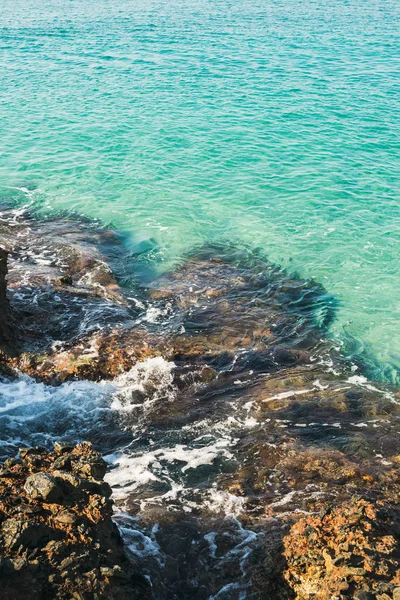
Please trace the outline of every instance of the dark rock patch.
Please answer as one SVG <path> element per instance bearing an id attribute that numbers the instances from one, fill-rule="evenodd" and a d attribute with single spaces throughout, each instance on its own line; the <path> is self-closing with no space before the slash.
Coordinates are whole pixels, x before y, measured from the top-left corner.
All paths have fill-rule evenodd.
<path id="1" fill-rule="evenodd" d="M 70 456 L 68 471 L 59 471 L 54 468 L 58 457 L 57 451 L 48 453 L 41 449 L 21 449 L 21 459 L 8 465 L 0 480 L 0 573 L 1 597 L 6 600 L 57 599 L 79 598 L 83 600 L 95 598 L 128 599 L 144 599 L 150 597 L 147 581 L 138 574 L 131 562 L 126 558 L 119 532 L 112 520 L 112 505 L 109 487 L 102 480 L 105 471 L 104 462 L 98 453 L 86 442 L 73 447 L 58 442 L 56 450 L 64 449 L 63 457 Z"/>

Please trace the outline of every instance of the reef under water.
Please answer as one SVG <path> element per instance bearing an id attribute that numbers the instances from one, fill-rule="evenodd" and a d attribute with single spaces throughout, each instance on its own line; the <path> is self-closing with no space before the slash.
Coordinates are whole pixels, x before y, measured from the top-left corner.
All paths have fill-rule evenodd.
<path id="1" fill-rule="evenodd" d="M 399 389 L 367 380 L 361 361 L 348 361 L 329 337 L 329 328 L 335 317 L 335 299 L 317 282 L 293 277 L 277 266 L 266 262 L 258 252 L 217 244 L 197 248 L 172 271 L 141 281 L 136 275 L 136 265 L 119 232 L 103 228 L 100 223 L 65 216 L 38 220 L 26 211 L 9 209 L 1 212 L 0 298 L 1 312 L 0 455 L 10 468 L 42 471 L 55 442 L 91 443 L 107 462 L 105 480 L 112 490 L 114 514 L 132 569 L 132 577 L 154 600 L 227 600 L 368 598 L 400 599 L 400 558 Z M 38 501 L 22 496 L 14 513 L 0 504 L 0 554 L 9 563 L 6 571 L 0 566 L 0 580 L 18 569 L 18 576 L 34 582 L 32 564 L 45 554 L 49 539 L 38 539 L 34 548 L 8 546 L 5 524 Z M 58 576 L 51 579 L 47 593 L 54 598 L 94 598 L 84 571 L 74 597 Z M 43 448 L 39 462 L 21 466 L 8 461 L 29 446 Z M 118 578 L 100 564 L 92 566 L 112 585 Z M 57 466 L 58 472 L 73 474 L 73 459 Z"/>

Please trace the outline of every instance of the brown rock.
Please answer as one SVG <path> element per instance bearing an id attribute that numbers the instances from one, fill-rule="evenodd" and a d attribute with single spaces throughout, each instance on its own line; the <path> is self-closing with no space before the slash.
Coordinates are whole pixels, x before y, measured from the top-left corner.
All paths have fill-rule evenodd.
<path id="1" fill-rule="evenodd" d="M 77 521 L 77 516 L 73 513 L 69 511 L 65 510 L 58 513 L 54 516 L 54 520 L 59 523 L 61 523 L 65 525 L 72 525 L 76 523 Z"/>
<path id="2" fill-rule="evenodd" d="M 362 499 L 354 499 L 345 505 L 335 508 L 324 516 L 310 516 L 299 520 L 291 529 L 289 534 L 284 540 L 287 567 L 284 573 L 286 579 L 297 594 L 297 598 L 306 598 L 308 593 L 318 594 L 318 600 L 329 600 L 334 597 L 339 597 L 346 586 L 350 586 L 356 599 L 368 598 L 366 588 L 378 598 L 385 597 L 384 586 L 391 586 L 399 566 L 400 550 L 400 526 L 391 507 L 376 505 Z"/>
<path id="3" fill-rule="evenodd" d="M 52 533 L 51 529 L 42 523 L 31 523 L 25 520 L 12 518 L 5 521 L 1 527 L 1 536 L 5 547 L 7 551 L 18 551 L 20 547 L 24 548 L 34 548 L 46 542 L 52 537 Z"/>
<path id="4" fill-rule="evenodd" d="M 61 454 L 68 453 L 72 451 L 74 447 L 74 443 L 64 440 L 59 440 L 54 443 L 54 450 L 57 454 Z"/>
<path id="5" fill-rule="evenodd" d="M 97 476 L 104 472 L 104 461 L 88 442 L 70 448 L 67 455 L 46 452 L 42 449 L 22 449 L 20 461 L 8 460 L 11 477 L 0 479 L 0 582 L 2 600 L 41 600 L 47 598 L 62 600 L 75 597 L 117 600 L 140 600 L 149 598 L 149 587 L 144 577 L 137 573 L 125 554 L 118 530 L 112 520 L 112 504 L 108 497 L 110 488 L 102 479 L 98 481 L 92 478 L 93 474 Z M 68 455 L 82 476 L 53 469 L 56 462 Z M 62 499 L 63 507 L 57 504 Z"/>

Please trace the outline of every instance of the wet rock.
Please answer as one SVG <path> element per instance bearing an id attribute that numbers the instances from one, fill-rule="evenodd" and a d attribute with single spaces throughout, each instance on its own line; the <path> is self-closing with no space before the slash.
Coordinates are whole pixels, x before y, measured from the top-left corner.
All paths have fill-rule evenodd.
<path id="1" fill-rule="evenodd" d="M 13 356 L 17 354 L 17 344 L 15 332 L 15 324 L 11 309 L 7 295 L 7 287 L 6 278 L 8 271 L 8 254 L 6 250 L 0 247 L 0 349 L 6 352 L 8 355 Z"/>
<path id="2" fill-rule="evenodd" d="M 161 479 L 136 486 L 123 508 L 145 521 L 150 541 L 142 532 L 129 532 L 149 553 L 137 551 L 150 571 L 158 597 L 217 597 L 222 587 L 240 581 L 233 594 L 247 593 L 249 600 L 277 599 L 394 598 L 399 586 L 399 526 L 400 478 L 399 406 L 394 391 L 362 384 L 324 335 L 334 312 L 334 302 L 318 283 L 299 280 L 250 253 L 217 247 L 200 250 L 174 272 L 165 274 L 142 297 L 142 308 L 133 310 L 107 263 L 105 244 L 119 245 L 115 232 L 98 231 L 79 223 L 36 222 L 28 217 L 5 235 L 11 254 L 9 295 L 26 333 L 21 354 L 6 363 L 48 384 L 80 379 L 100 380 L 115 378 L 141 362 L 159 356 L 175 364 L 166 392 L 158 378 L 149 378 L 131 391 L 131 404 L 156 406 L 138 440 L 145 452 L 161 430 L 168 433 L 168 446 L 191 450 L 193 426 L 198 426 L 202 446 L 227 425 L 235 431 L 227 459 L 211 456 L 211 463 L 183 469 L 184 461 L 174 461 L 174 477 L 187 486 L 183 495 L 168 494 L 172 484 L 164 479 L 164 462 L 160 453 Z M 20 450 L 21 461 L 8 461 L 0 473 L 0 521 L 2 528 L 0 550 L 22 578 L 8 584 L 6 598 L 28 598 L 37 589 L 39 598 L 145 598 L 149 587 L 124 556 L 118 531 L 112 521 L 111 487 L 103 481 L 106 464 L 90 444 L 71 445 L 68 441 L 57 441 L 51 454 L 40 448 Z M 53 254 L 41 262 L 42 241 L 29 247 L 29 286 L 24 285 L 21 275 L 27 254 L 27 222 L 39 240 L 58 230 L 60 241 L 48 240 Z M 224 516 L 225 502 L 197 504 L 197 497 L 211 490 L 235 504 L 235 526 L 239 533 L 235 547 L 232 522 L 216 523 L 215 511 Z M 63 491 L 57 503 L 37 485 L 27 489 L 27 480 L 39 476 Z M 122 418 L 127 429 L 138 420 L 134 409 Z M 146 320 L 148 304 L 161 318 Z M 194 503 L 183 505 L 187 490 Z M 190 518 L 177 509 L 194 509 Z M 13 231 L 22 242 L 16 246 Z M 157 555 L 155 536 L 163 561 Z"/>
<path id="3" fill-rule="evenodd" d="M 168 314 L 172 326 L 155 336 L 152 325 L 147 327 L 134 325 L 138 310 L 120 289 L 107 258 L 111 246 L 113 256 L 124 253 L 118 233 L 97 228 L 94 224 L 77 220 L 35 219 L 27 213 L 11 214 L 13 226 L 2 231 L 0 239 L 11 253 L 9 284 L 9 294 L 18 319 L 21 342 L 21 353 L 16 359 L 7 361 L 7 366 L 17 368 L 43 381 L 56 382 L 79 378 L 98 380 L 113 377 L 129 369 L 140 360 L 160 355 L 167 359 L 198 361 L 207 367 L 205 357 L 212 366 L 221 368 L 227 355 L 232 361 L 237 351 L 250 353 L 237 362 L 237 368 L 252 368 L 266 372 L 288 364 L 298 364 L 303 349 L 314 345 L 320 338 L 320 329 L 325 327 L 331 317 L 333 303 L 321 286 L 313 282 L 301 282 L 254 255 L 241 254 L 235 249 L 212 246 L 201 250 L 176 271 L 163 276 L 147 298 L 161 314 Z M 316 320 L 313 310 L 315 302 L 326 317 Z M 212 375 L 211 371 L 204 371 L 204 383 Z M 23 268 L 29 258 L 29 269 Z"/>
<path id="4" fill-rule="evenodd" d="M 0 304 L 5 324 L 0 323 L 0 341 L 9 356 L 15 356 L 13 349 L 10 313 L 5 293 L 6 251 L 8 252 L 8 268 L 7 289 L 15 324 L 15 333 L 19 351 L 43 354 L 46 349 L 50 350 L 53 342 L 67 342 L 81 336 L 82 332 L 92 331 L 97 315 L 103 314 L 102 326 L 120 324 L 129 319 L 135 314 L 120 289 L 107 260 L 107 250 L 113 244 L 113 254 L 123 247 L 117 233 L 99 228 L 87 221 L 76 219 L 36 219 L 27 212 L 2 211 L 2 228 L 0 234 L 0 245 L 4 247 L 0 257 Z M 6 221 L 8 215 L 11 225 Z"/>
<path id="5" fill-rule="evenodd" d="M 18 358 L 8 363 L 11 367 L 17 368 L 38 380 L 53 384 L 57 384 L 69 380 L 84 379 L 96 381 L 114 378 L 129 370 L 139 362 L 162 355 L 166 359 L 172 358 L 174 352 L 173 347 L 157 336 L 140 327 L 134 329 L 118 327 L 113 329 L 104 328 L 101 333 L 97 332 L 83 336 L 77 341 L 65 344 L 63 350 L 42 355 L 38 355 L 34 353 L 21 353 Z"/>
<path id="6" fill-rule="evenodd" d="M 34 474 L 27 478 L 24 488 L 28 496 L 33 499 L 36 500 L 40 499 L 46 502 L 52 503 L 53 502 L 59 502 L 63 499 L 63 494 L 56 481 L 50 474 L 41 472 Z"/>

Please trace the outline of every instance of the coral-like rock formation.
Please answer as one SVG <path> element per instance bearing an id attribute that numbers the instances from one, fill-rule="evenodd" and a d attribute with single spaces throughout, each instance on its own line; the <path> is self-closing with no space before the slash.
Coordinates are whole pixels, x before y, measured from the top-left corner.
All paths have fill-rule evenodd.
<path id="1" fill-rule="evenodd" d="M 284 575 L 290 585 L 295 591 L 297 600 L 340 600 L 348 598 L 359 600 L 397 600 L 400 596 L 400 516 L 398 507 L 385 503 L 372 503 L 363 499 L 354 499 L 343 505 L 324 509 L 320 515 L 304 517 L 293 526 L 284 540 L 287 564 Z"/>
<path id="2" fill-rule="evenodd" d="M 1 596 L 4 600 L 82 599 L 101 598 L 120 600 L 149 597 L 145 578 L 139 576 L 125 555 L 119 532 L 111 518 L 112 514 L 111 489 L 103 480 L 107 465 L 89 443 L 81 443 L 76 446 L 58 442 L 53 452 L 49 453 L 40 448 L 21 448 L 19 459 L 8 459 L 0 470 L 0 574 Z"/>

